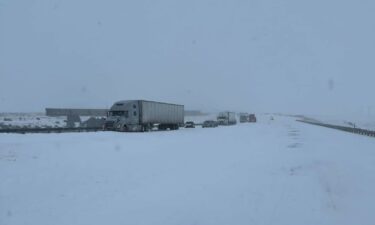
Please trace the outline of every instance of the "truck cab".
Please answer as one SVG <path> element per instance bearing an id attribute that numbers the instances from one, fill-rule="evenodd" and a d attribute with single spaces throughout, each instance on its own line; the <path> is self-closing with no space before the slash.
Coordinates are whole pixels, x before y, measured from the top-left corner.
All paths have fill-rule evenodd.
<path id="1" fill-rule="evenodd" d="M 249 122 L 256 123 L 257 121 L 255 114 L 250 114 L 249 117 Z"/>
<path id="2" fill-rule="evenodd" d="M 218 117 L 217 115 L 217 120 L 220 126 L 221 125 L 228 125 L 228 119 L 229 121 L 228 114 L 229 113 L 219 113 Z"/>
<path id="3" fill-rule="evenodd" d="M 220 112 L 217 117 L 217 122 L 218 120 L 219 125 L 235 125 L 237 123 L 236 116 L 234 112 Z"/>
<path id="4" fill-rule="evenodd" d="M 240 123 L 250 122 L 249 121 L 249 114 L 247 113 L 241 113 L 240 116 Z"/>
<path id="5" fill-rule="evenodd" d="M 104 127 L 105 130 L 130 131 L 136 131 L 141 128 L 139 128 L 139 114 L 140 116 L 139 102 L 137 101 L 121 101 L 117 102 L 110 108 Z"/>

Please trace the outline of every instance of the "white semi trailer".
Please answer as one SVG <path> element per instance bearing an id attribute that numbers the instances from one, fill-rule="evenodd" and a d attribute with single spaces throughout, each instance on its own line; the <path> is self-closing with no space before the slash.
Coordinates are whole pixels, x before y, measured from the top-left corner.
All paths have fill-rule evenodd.
<path id="1" fill-rule="evenodd" d="M 117 102 L 110 108 L 104 127 L 105 130 L 126 131 L 142 132 L 151 130 L 156 127 L 160 130 L 177 130 L 179 127 L 184 125 L 184 107 L 183 105 L 141 100 L 129 100 L 127 101 L 121 101 Z"/>

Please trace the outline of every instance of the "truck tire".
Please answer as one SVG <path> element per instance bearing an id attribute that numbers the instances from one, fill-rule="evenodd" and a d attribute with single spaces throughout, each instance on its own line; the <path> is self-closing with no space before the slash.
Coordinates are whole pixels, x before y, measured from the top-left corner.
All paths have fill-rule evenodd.
<path id="1" fill-rule="evenodd" d="M 126 132 L 127 130 L 127 126 L 125 125 L 121 127 L 119 131 L 122 132 Z"/>
<path id="2" fill-rule="evenodd" d="M 144 125 L 142 125 L 142 132 L 150 132 L 150 130 L 151 126 L 148 124 Z"/>
<path id="3" fill-rule="evenodd" d="M 158 130 L 166 130 L 165 127 L 165 125 L 161 124 L 158 125 Z"/>

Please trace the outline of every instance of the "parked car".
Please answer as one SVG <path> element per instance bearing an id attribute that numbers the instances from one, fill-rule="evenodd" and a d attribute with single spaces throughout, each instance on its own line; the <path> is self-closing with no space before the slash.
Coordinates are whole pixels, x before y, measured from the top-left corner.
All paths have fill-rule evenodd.
<path id="1" fill-rule="evenodd" d="M 219 125 L 217 121 L 209 120 L 206 121 L 205 120 L 202 126 L 204 128 L 218 127 L 218 125 Z"/>
<path id="2" fill-rule="evenodd" d="M 189 121 L 185 123 L 185 128 L 195 128 L 195 123 L 193 121 Z"/>

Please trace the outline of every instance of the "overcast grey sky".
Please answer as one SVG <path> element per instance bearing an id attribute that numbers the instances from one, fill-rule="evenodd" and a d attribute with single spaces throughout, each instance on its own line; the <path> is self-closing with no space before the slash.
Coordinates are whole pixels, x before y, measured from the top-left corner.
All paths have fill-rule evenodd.
<path id="1" fill-rule="evenodd" d="M 0 111 L 42 111 L 46 107 L 108 107 L 115 101 L 123 99 L 147 99 L 185 104 L 186 108 L 210 111 L 227 109 L 241 111 L 334 114 L 368 112 L 370 108 L 375 112 L 373 93 L 375 78 L 375 2 L 370 0 L 316 0 L 312 1 L 290 0 L 159 0 L 0 0 Z"/>

